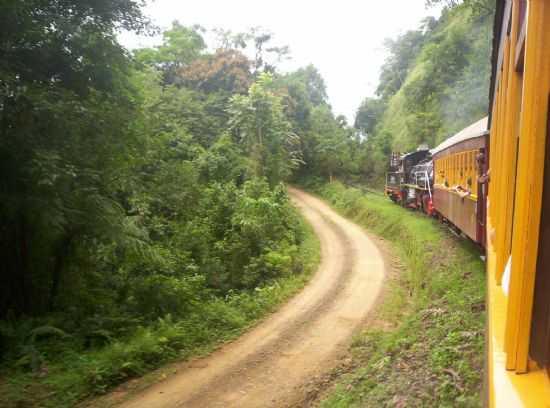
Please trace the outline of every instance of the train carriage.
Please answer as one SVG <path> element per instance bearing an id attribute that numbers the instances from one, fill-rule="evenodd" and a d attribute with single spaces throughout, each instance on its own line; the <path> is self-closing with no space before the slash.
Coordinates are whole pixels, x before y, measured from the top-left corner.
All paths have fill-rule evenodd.
<path id="1" fill-rule="evenodd" d="M 490 180 L 488 196 L 487 238 L 488 333 L 487 337 L 488 403 L 490 407 L 550 407 L 550 154 L 549 109 L 550 85 L 550 0 L 508 0 L 497 2 L 494 31 L 491 96 L 490 129 Z"/>
<path id="2" fill-rule="evenodd" d="M 446 219 L 476 243 L 485 246 L 485 186 L 481 177 L 486 170 L 485 165 L 485 157 L 487 146 L 487 117 L 473 124 L 442 143 L 431 151 L 434 164 L 433 206 L 438 215 Z"/>

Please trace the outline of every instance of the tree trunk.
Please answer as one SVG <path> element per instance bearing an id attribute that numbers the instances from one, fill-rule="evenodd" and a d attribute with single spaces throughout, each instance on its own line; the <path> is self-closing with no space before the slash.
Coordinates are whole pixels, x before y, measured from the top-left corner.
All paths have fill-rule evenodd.
<path id="1" fill-rule="evenodd" d="M 30 312 L 28 290 L 26 282 L 27 280 L 27 272 L 29 260 L 28 245 L 28 240 L 26 224 L 25 218 L 21 216 L 19 226 L 19 262 L 17 275 L 18 275 L 21 308 L 22 313 L 27 314 Z"/>
<path id="2" fill-rule="evenodd" d="M 72 235 L 67 235 L 61 242 L 55 257 L 54 267 L 53 270 L 52 282 L 49 299 L 49 311 L 53 312 L 55 308 L 55 304 L 58 296 L 60 283 L 61 280 L 65 262 L 65 260 L 69 252 L 72 239 Z"/>
<path id="3" fill-rule="evenodd" d="M 8 220 L 3 219 L 5 225 L 1 228 L 0 245 L 0 256 L 3 261 L 2 266 L 2 271 L 0 277 L 0 318 L 6 317 L 7 313 L 15 316 L 19 316 L 28 312 L 28 298 L 26 280 L 26 274 L 28 253 L 27 246 L 28 246 L 25 231 L 25 223 L 23 217 L 16 216 L 16 218 Z"/>

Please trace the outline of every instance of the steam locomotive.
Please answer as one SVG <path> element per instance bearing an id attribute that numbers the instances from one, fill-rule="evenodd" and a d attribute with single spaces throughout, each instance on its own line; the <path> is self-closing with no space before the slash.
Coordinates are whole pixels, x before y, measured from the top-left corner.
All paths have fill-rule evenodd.
<path id="1" fill-rule="evenodd" d="M 393 201 L 405 207 L 419 209 L 431 215 L 433 208 L 432 196 L 433 184 L 433 162 L 431 158 L 430 150 L 425 146 L 421 146 L 415 151 L 407 154 L 393 153 L 390 159 L 390 170 L 386 175 L 385 194 Z"/>

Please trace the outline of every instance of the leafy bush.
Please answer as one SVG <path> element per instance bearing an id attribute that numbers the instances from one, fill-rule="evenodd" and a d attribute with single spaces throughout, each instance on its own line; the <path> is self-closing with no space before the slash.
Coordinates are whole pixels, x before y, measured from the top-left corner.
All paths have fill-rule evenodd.
<path id="1" fill-rule="evenodd" d="M 153 318 L 165 316 L 169 314 L 173 314 L 179 316 L 184 316 L 195 309 L 204 296 L 205 289 L 204 284 L 205 281 L 203 276 L 182 277 L 168 276 L 156 274 L 144 277 L 133 282 L 130 297 L 133 303 L 133 308 L 136 314 Z"/>
<path id="2" fill-rule="evenodd" d="M 109 316 L 105 315 L 90 316 L 82 322 L 82 326 L 69 337 L 64 337 L 58 328 L 46 329 L 42 321 L 28 320 L 11 324 L 4 322 L 0 325 L 2 336 L 12 344 L 33 337 L 36 341 L 16 350 L 11 346 L 2 373 L 8 380 L 0 384 L 0 405 L 14 408 L 18 403 L 30 406 L 56 407 L 73 405 L 86 396 L 105 392 L 114 385 L 153 369 L 170 360 L 184 358 L 210 349 L 220 342 L 233 338 L 302 287 L 319 262 L 319 244 L 311 229 L 298 217 L 293 229 L 300 242 L 294 246 L 282 246 L 280 252 L 272 251 L 266 252 L 260 265 L 251 264 L 265 280 L 265 270 L 272 270 L 271 275 L 278 277 L 248 290 L 227 289 L 222 295 L 208 288 L 203 274 L 181 277 L 159 274 L 143 276 L 140 281 L 131 283 L 132 294 L 126 297 L 134 302 L 127 307 L 134 314 Z M 45 332 L 64 338 L 49 342 Z M 160 314 L 171 310 L 175 313 Z"/>

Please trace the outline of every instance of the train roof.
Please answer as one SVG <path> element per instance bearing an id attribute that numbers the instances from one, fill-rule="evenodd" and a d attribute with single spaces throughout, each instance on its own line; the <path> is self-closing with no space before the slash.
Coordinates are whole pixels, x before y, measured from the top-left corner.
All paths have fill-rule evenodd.
<path id="1" fill-rule="evenodd" d="M 454 145 L 464 141 L 482 136 L 488 133 L 488 117 L 485 117 L 480 120 L 465 128 L 453 136 L 447 139 L 435 148 L 431 150 L 431 154 L 434 155 Z"/>
<path id="2" fill-rule="evenodd" d="M 406 153 L 401 156 L 402 159 L 408 158 L 408 157 L 425 153 L 425 154 L 429 152 L 429 149 L 426 148 L 426 149 L 417 150 L 412 152 Z"/>

